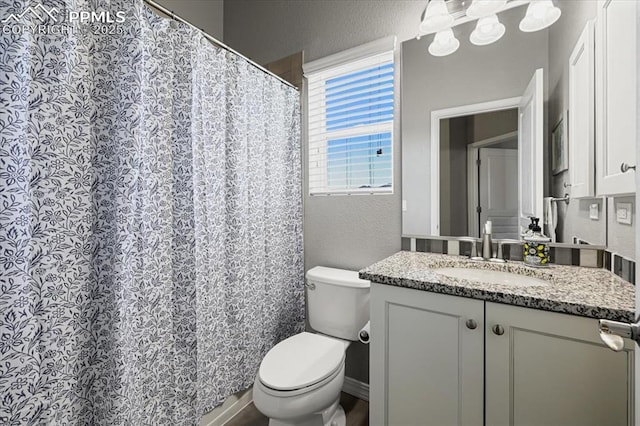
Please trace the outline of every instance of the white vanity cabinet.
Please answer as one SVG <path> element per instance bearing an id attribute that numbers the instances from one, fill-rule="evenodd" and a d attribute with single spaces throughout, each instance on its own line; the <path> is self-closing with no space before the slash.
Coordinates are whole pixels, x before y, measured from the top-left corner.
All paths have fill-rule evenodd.
<path id="1" fill-rule="evenodd" d="M 486 425 L 498 425 L 628 426 L 633 425 L 633 343 L 629 341 L 622 352 L 613 352 L 599 340 L 597 320 L 570 315 L 486 302 L 485 361 L 485 383 Z"/>
<path id="2" fill-rule="evenodd" d="M 370 421 L 372 425 L 406 426 L 453 425 L 561 425 L 565 426 L 576 425 L 632 425 L 633 377 L 633 347 L 630 343 L 621 353 L 612 352 L 599 341 L 597 320 L 434 293 L 373 283 L 371 288 L 370 405 Z"/>
<path id="3" fill-rule="evenodd" d="M 596 32 L 596 192 L 603 196 L 635 193 L 635 173 L 631 168 L 625 172 L 624 164 L 635 167 L 636 126 L 637 109 L 636 102 L 637 67 L 636 60 L 636 14 L 637 2 L 625 0 L 598 0 Z"/>
<path id="4" fill-rule="evenodd" d="M 483 377 L 484 305 L 482 301 L 372 283 L 370 299 L 370 315 L 371 332 L 370 355 L 370 424 L 378 426 L 467 425 L 481 425 L 483 416 Z"/>

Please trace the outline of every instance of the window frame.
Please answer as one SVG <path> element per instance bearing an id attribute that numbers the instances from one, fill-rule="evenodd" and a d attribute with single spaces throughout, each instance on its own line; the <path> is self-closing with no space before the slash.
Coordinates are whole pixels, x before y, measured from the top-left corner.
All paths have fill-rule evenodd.
<path id="1" fill-rule="evenodd" d="M 394 195 L 396 183 L 394 162 L 396 145 L 395 129 L 398 107 L 397 97 L 398 75 L 395 47 L 395 36 L 391 39 L 381 40 L 335 55 L 342 58 L 337 64 L 328 57 L 304 66 L 307 80 L 306 91 L 306 115 L 307 122 L 306 137 L 307 141 L 308 189 L 308 196 L 359 195 Z M 389 63 L 393 65 L 393 81 L 391 91 L 393 95 L 393 117 L 388 122 L 365 124 L 334 130 L 327 130 L 326 82 L 342 75 Z M 329 172 L 328 145 L 330 140 L 378 135 L 381 134 L 390 134 L 390 158 L 389 162 L 390 186 L 358 188 L 350 188 L 330 189 L 329 184 Z M 321 125 L 314 128 L 310 120 L 321 116 Z M 316 63 L 322 63 L 319 70 L 308 72 L 307 68 L 313 68 Z M 373 44 L 384 45 L 382 49 L 372 52 Z M 358 55 L 356 50 L 362 51 L 364 55 Z M 312 117 L 319 107 L 321 111 Z"/>

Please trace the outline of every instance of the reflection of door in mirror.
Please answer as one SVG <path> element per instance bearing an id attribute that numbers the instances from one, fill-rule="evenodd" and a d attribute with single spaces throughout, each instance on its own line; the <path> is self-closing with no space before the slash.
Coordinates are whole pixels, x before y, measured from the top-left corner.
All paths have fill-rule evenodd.
<path id="1" fill-rule="evenodd" d="M 518 109 L 513 109 L 502 110 L 440 120 L 440 225 L 441 235 L 458 236 L 480 236 L 480 226 L 488 220 L 493 221 L 495 238 L 518 238 L 518 140 L 517 136 L 518 120 Z"/>
<path id="2" fill-rule="evenodd" d="M 493 238 L 508 239 L 519 239 L 518 216 L 518 185 L 517 174 L 518 156 L 517 137 L 512 137 L 510 145 L 503 147 L 486 147 L 477 149 L 477 187 L 479 192 L 477 208 L 479 220 L 474 229 L 474 236 L 481 236 L 480 227 L 489 220 L 493 223 Z"/>

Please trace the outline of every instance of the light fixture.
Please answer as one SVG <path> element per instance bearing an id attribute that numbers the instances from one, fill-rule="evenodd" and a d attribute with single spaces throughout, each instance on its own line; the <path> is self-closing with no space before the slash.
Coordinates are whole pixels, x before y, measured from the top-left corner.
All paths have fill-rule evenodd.
<path id="1" fill-rule="evenodd" d="M 438 32 L 439 31 L 449 27 L 453 24 L 454 20 L 453 16 L 449 12 L 445 0 L 430 0 L 425 11 L 424 18 L 420 24 L 419 30 L 424 33 Z"/>
<path id="2" fill-rule="evenodd" d="M 447 28 L 447 29 L 437 32 L 432 43 L 431 44 L 428 49 L 429 53 L 435 56 L 446 56 L 455 52 L 459 48 L 460 44 L 459 40 L 456 39 L 451 28 Z"/>
<path id="3" fill-rule="evenodd" d="M 534 32 L 548 27 L 557 21 L 561 14 L 561 10 L 553 4 L 552 0 L 532 0 L 527 9 L 526 14 L 520 23 L 519 27 L 522 32 Z"/>
<path id="4" fill-rule="evenodd" d="M 521 21 L 519 25 L 520 30 L 524 32 L 533 32 L 549 27 L 558 20 L 561 15 L 561 9 L 555 6 L 553 0 L 428 0 L 423 18 L 420 24 L 417 39 L 429 34 L 436 34 L 428 49 L 433 56 L 445 56 L 454 52 L 459 48 L 460 43 L 453 34 L 452 28 L 476 19 L 479 20 L 470 36 L 471 43 L 480 46 L 491 44 L 502 38 L 507 30 L 499 21 L 497 13 L 527 5 L 526 16 Z"/>
<path id="5" fill-rule="evenodd" d="M 466 16 L 473 18 L 481 18 L 486 16 L 493 15 L 500 11 L 506 4 L 508 0 L 473 0 L 470 6 L 466 11 Z"/>
<path id="6" fill-rule="evenodd" d="M 500 39 L 505 33 L 506 30 L 504 25 L 499 22 L 497 15 L 492 15 L 479 19 L 475 29 L 470 36 L 470 41 L 475 45 L 481 46 L 493 43 Z"/>

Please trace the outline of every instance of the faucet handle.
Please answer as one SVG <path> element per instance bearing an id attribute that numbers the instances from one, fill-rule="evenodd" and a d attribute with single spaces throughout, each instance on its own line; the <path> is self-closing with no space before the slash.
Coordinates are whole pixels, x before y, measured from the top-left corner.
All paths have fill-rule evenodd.
<path id="1" fill-rule="evenodd" d="M 506 242 L 501 240 L 496 240 L 497 242 L 497 252 L 495 256 L 490 259 L 491 262 L 502 263 L 506 263 L 506 261 L 504 258 L 503 250 L 503 246 Z"/>
<path id="2" fill-rule="evenodd" d="M 492 258 L 491 261 L 501 263 L 506 262 L 504 255 L 504 245 L 510 245 L 508 246 L 517 245 L 522 245 L 523 241 L 515 239 L 501 239 L 495 240 L 498 245 L 498 252 L 495 258 Z"/>
<path id="3" fill-rule="evenodd" d="M 483 260 L 482 257 L 478 256 L 477 247 L 478 240 L 476 238 L 472 237 L 462 237 L 458 239 L 458 240 L 462 242 L 466 242 L 471 243 L 471 249 L 469 257 L 472 260 Z"/>

